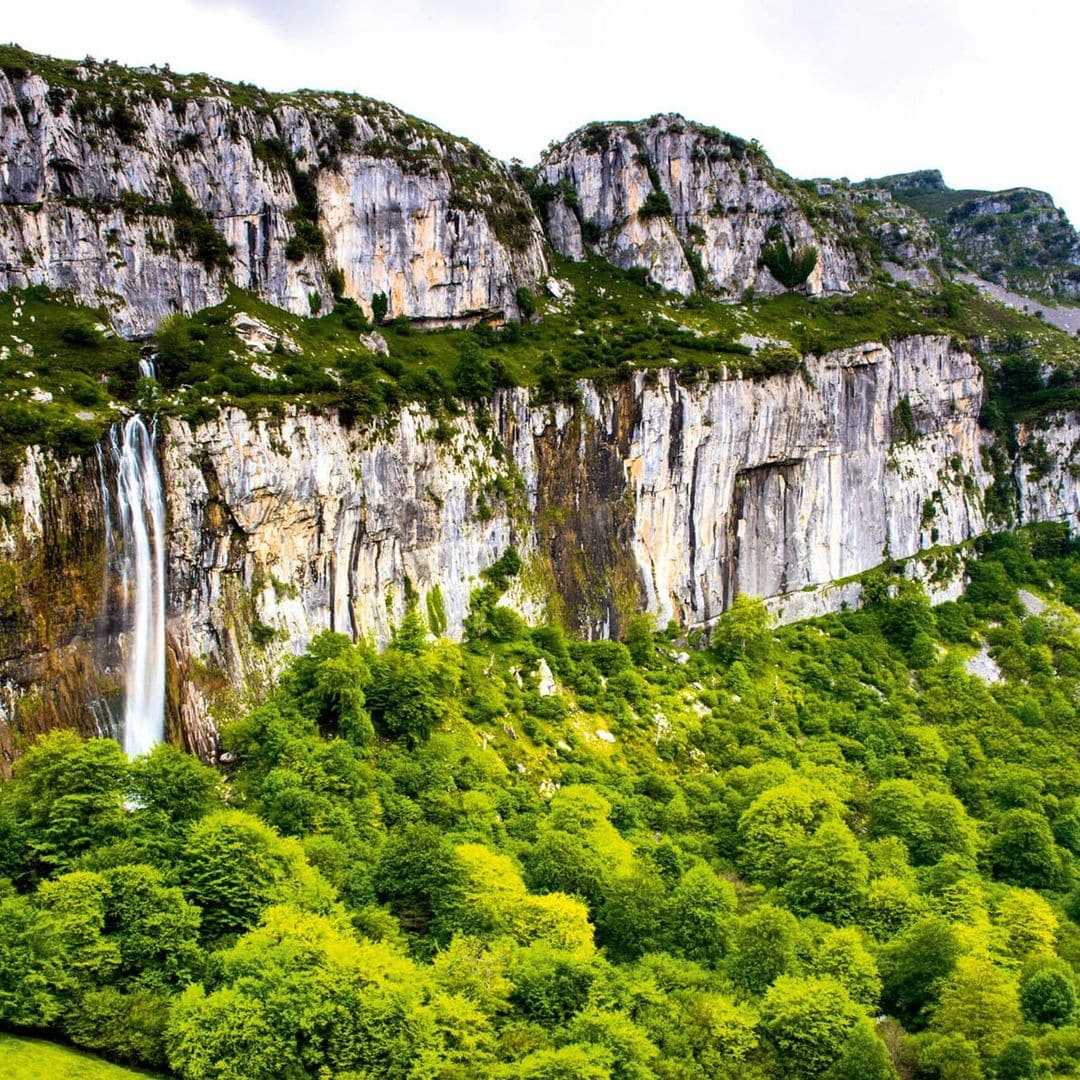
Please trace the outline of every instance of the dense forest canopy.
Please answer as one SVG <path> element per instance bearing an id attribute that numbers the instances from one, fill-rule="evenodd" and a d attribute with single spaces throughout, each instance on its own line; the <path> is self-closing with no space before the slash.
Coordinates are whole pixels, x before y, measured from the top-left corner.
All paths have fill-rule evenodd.
<path id="1" fill-rule="evenodd" d="M 556 625 L 529 629 L 498 598 L 517 565 L 511 554 L 475 598 L 463 645 L 437 639 L 414 607 L 384 652 L 327 632 L 290 666 L 272 693 L 224 726 L 221 772 L 165 744 L 130 762 L 115 743 L 55 731 L 27 748 L 0 794 L 0 1019 L 7 1027 L 49 1033 L 112 1058 L 194 1078 L 367 1077 L 689 1078 L 828 1077 L 832 1080 L 1068 1076 L 1080 1069 L 1076 981 L 1080 955 L 1080 710 L 1080 554 L 1063 527 L 1041 526 L 988 539 L 969 555 L 967 595 L 937 608 L 894 566 L 866 576 L 866 608 L 775 630 L 759 601 L 738 600 L 704 649 L 637 619 L 624 642 L 571 640 Z M 966 670 L 979 650 L 989 655 L 989 682 Z"/>

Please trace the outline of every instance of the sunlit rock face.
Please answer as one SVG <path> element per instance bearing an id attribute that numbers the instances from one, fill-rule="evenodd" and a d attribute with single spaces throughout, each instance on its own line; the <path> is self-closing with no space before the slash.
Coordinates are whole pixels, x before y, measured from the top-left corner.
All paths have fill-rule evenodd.
<path id="1" fill-rule="evenodd" d="M 476 148 L 378 102 L 307 94 L 300 107 L 286 98 L 269 109 L 253 109 L 225 86 L 208 80 L 197 94 L 182 93 L 163 75 L 174 96 L 132 92 L 125 111 L 129 126 L 117 128 L 104 114 L 81 107 L 77 87 L 53 86 L 34 73 L 15 79 L 0 71 L 0 290 L 44 283 L 107 310 L 118 332 L 149 334 L 169 312 L 190 312 L 222 302 L 230 284 L 252 290 L 273 304 L 303 315 L 332 303 L 331 271 L 341 271 L 345 293 L 369 310 L 373 294 L 386 294 L 390 313 L 436 324 L 516 316 L 516 289 L 533 285 L 546 272 L 541 231 L 526 195 L 506 168 Z M 218 251 L 198 233 L 203 222 L 228 245 Z M 306 246 L 295 239 L 315 227 L 323 240 Z M 99 75 L 80 66 L 73 79 L 87 81 Z"/>
<path id="2" fill-rule="evenodd" d="M 869 272 L 837 229 L 825 221 L 812 224 L 800 202 L 798 187 L 772 165 L 755 145 L 673 115 L 634 124 L 591 125 L 552 148 L 542 157 L 537 180 L 549 186 L 544 203 L 545 228 L 555 250 L 578 260 L 591 248 L 621 268 L 644 267 L 657 285 L 688 295 L 698 284 L 737 298 L 751 287 L 759 294 L 776 293 L 783 288 L 761 263 L 761 253 L 770 237 L 783 239 L 791 248 L 815 246 L 820 256 L 806 286 L 810 293 L 845 292 L 864 280 Z"/>

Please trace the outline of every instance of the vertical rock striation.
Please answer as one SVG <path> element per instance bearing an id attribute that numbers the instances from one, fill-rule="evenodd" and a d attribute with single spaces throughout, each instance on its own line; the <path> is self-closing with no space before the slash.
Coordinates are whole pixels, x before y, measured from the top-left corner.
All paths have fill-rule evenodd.
<path id="1" fill-rule="evenodd" d="M 782 291 L 782 287 L 760 263 L 762 251 L 769 239 L 781 239 L 791 247 L 817 246 L 820 258 L 806 286 L 811 293 L 845 292 L 868 276 L 869 265 L 861 265 L 854 250 L 834 223 L 809 221 L 800 189 L 770 163 L 757 145 L 669 114 L 636 124 L 588 125 L 551 149 L 542 157 L 537 176 L 547 235 L 556 251 L 579 261 L 591 249 L 623 268 L 645 267 L 654 283 L 686 295 L 703 286 L 737 297 L 750 287 L 762 295 Z"/>
<path id="2" fill-rule="evenodd" d="M 369 310 L 375 292 L 388 296 L 391 314 L 437 323 L 516 315 L 516 289 L 531 285 L 546 271 L 541 232 L 526 195 L 507 170 L 478 148 L 380 103 L 357 97 L 313 94 L 272 95 L 199 77 L 131 72 L 111 65 L 45 62 L 45 71 L 0 69 L 0 290 L 43 284 L 107 309 L 118 332 L 146 335 L 170 312 L 189 312 L 221 302 L 230 285 L 252 290 L 275 305 L 303 314 L 331 303 L 331 270 L 343 274 L 344 292 Z"/>

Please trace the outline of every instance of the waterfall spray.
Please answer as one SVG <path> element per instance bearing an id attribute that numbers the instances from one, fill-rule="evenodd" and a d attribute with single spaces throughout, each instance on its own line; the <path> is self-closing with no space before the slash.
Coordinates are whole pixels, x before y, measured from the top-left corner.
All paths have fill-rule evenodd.
<path id="1" fill-rule="evenodd" d="M 154 451 L 154 433 L 137 414 L 111 430 L 111 450 L 116 472 L 115 508 L 118 528 L 112 526 L 112 512 L 107 487 L 102 487 L 105 494 L 106 538 L 111 567 L 119 567 L 121 594 L 128 628 L 125 645 L 125 702 L 123 732 L 123 747 L 130 757 L 145 753 L 164 738 L 165 680 L 165 577 L 164 558 L 165 509 L 163 489 Z M 153 377 L 153 366 L 142 360 L 139 371 L 146 377 Z"/>

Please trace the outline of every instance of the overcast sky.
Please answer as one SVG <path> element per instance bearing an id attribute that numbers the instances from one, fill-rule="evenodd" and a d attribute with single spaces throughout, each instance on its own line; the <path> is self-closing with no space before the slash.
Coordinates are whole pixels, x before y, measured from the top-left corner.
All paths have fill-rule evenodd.
<path id="1" fill-rule="evenodd" d="M 1027 0 L 1022 4 L 981 0 L 597 0 L 55 0 L 32 5 L 4 0 L 0 35 L 33 50 L 76 59 L 88 54 L 132 64 L 169 63 L 176 71 L 203 71 L 280 90 L 302 87 L 351 90 L 386 100 L 473 140 L 503 158 L 535 162 L 545 145 L 590 120 L 638 118 L 669 110 L 761 141 L 778 165 L 797 176 L 847 176 L 852 179 L 936 166 L 952 187 L 1032 186 L 1050 191 L 1076 222 L 1080 217 L 1080 161 L 1076 117 L 1080 5 L 1073 0 Z"/>

